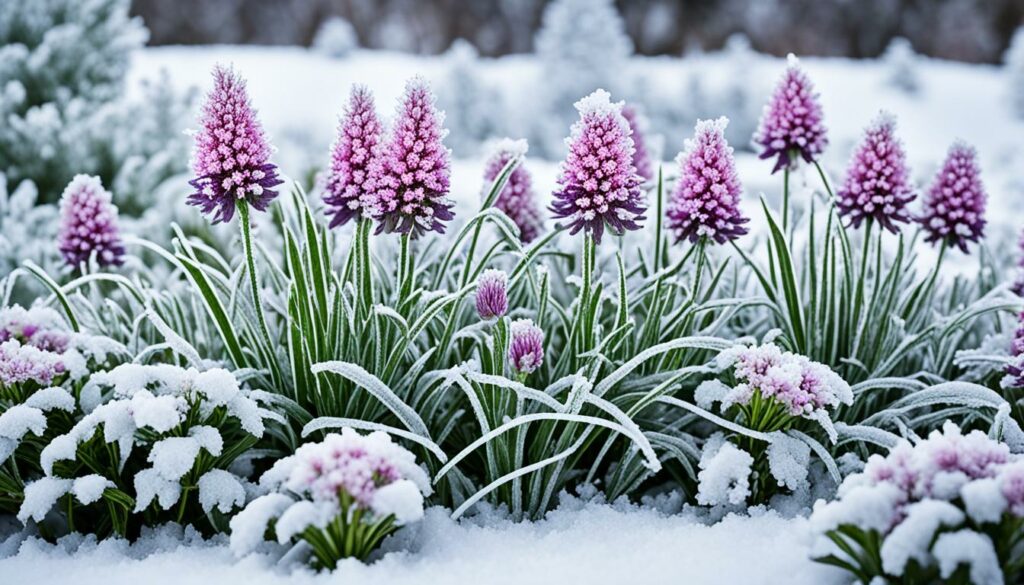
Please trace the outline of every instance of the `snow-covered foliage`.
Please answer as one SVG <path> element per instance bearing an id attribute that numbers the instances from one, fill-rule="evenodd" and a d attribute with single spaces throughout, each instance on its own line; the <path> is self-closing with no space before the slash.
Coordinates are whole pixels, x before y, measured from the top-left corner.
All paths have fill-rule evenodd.
<path id="1" fill-rule="evenodd" d="M 265 435 L 265 419 L 274 416 L 258 404 L 232 374 L 220 368 L 200 371 L 169 365 L 122 364 L 110 370 L 93 374 L 79 392 L 82 415 L 68 431 L 51 439 L 38 457 L 44 476 L 26 485 L 25 498 L 17 514 L 21 522 L 42 521 L 59 500 L 66 497 L 66 529 L 85 530 L 102 536 L 115 533 L 123 537 L 136 537 L 141 526 L 169 520 L 207 530 L 225 530 L 224 515 L 246 503 L 245 479 L 227 471 L 234 461 Z M 92 506 L 102 499 L 103 505 Z"/>
<path id="2" fill-rule="evenodd" d="M 817 503 L 811 520 L 813 529 L 819 534 L 819 560 L 846 569 L 865 582 L 874 578 L 907 582 L 956 582 L 986 584 L 1016 583 L 1024 576 L 1024 554 L 1018 538 L 1024 528 L 1024 459 L 1011 453 L 1009 447 L 976 430 L 965 434 L 950 421 L 915 445 L 903 440 L 886 456 L 872 455 L 862 472 L 848 476 L 840 487 L 837 501 Z"/>
<path id="3" fill-rule="evenodd" d="M 483 143 L 499 134 L 501 130 L 500 112 L 494 105 L 499 102 L 500 94 L 482 77 L 479 65 L 479 55 L 475 47 L 467 41 L 458 38 L 443 57 L 448 67 L 446 81 L 438 87 L 438 104 L 445 113 L 445 122 L 450 131 L 448 142 L 456 156 L 469 156 L 477 153 Z"/>
<path id="4" fill-rule="evenodd" d="M 355 30 L 347 20 L 338 16 L 332 16 L 321 23 L 314 37 L 312 47 L 330 58 L 343 58 L 348 56 L 351 52 L 359 47 L 359 42 Z"/>
<path id="5" fill-rule="evenodd" d="M 890 43 L 881 57 L 886 67 L 886 83 L 908 94 L 913 94 L 920 90 L 920 81 L 917 69 L 917 62 L 919 58 L 909 40 L 902 37 L 896 37 Z"/>
<path id="6" fill-rule="evenodd" d="M 318 568 L 334 569 L 342 558 L 364 559 L 377 548 L 382 540 L 401 526 L 418 521 L 423 517 L 424 497 L 433 493 L 427 475 L 416 463 L 413 453 L 393 443 L 386 433 L 377 431 L 364 436 L 350 428 L 344 428 L 340 434 L 329 433 L 322 442 L 305 444 L 293 455 L 277 462 L 260 479 L 260 489 L 269 492 L 255 499 L 232 520 L 231 550 L 240 555 L 252 552 L 270 526 L 278 543 L 284 546 L 302 542 L 312 551 L 311 563 Z"/>

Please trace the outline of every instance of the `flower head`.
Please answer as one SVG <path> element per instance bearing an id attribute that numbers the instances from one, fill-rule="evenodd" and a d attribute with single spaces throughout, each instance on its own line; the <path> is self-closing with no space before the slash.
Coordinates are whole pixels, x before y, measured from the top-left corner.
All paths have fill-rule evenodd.
<path id="1" fill-rule="evenodd" d="M 1023 230 L 1018 241 L 1018 261 L 1015 279 L 1011 289 L 1016 295 L 1024 297 L 1024 232 Z"/>
<path id="2" fill-rule="evenodd" d="M 483 319 L 487 319 L 504 316 L 508 310 L 507 284 L 508 280 L 506 273 L 499 270 L 489 269 L 484 271 L 477 281 L 476 308 L 479 316 Z"/>
<path id="3" fill-rule="evenodd" d="M 627 230 L 638 230 L 645 210 L 640 187 L 643 181 L 633 165 L 634 146 L 629 125 L 621 113 L 622 102 L 611 104 L 609 93 L 600 89 L 575 104 L 581 118 L 573 125 L 571 136 L 566 140 L 570 150 L 563 164 L 551 210 L 556 218 L 567 219 L 570 233 L 574 234 L 582 230 L 592 233 L 595 241 L 599 244 L 606 225 L 613 233 L 620 235 Z"/>
<path id="4" fill-rule="evenodd" d="M 10 385 L 33 382 L 41 386 L 49 386 L 54 379 L 65 372 L 66 368 L 59 354 L 37 348 L 30 345 L 24 345 L 16 339 L 11 339 L 0 344 L 0 385 Z"/>
<path id="5" fill-rule="evenodd" d="M 760 159 L 777 158 L 773 173 L 795 163 L 795 157 L 799 156 L 809 163 L 822 153 L 828 142 L 824 125 L 822 109 L 810 80 L 801 67 L 797 58 L 791 54 L 788 58 L 788 66 L 770 101 L 764 108 L 759 126 L 753 137 L 754 144 L 761 150 Z"/>
<path id="6" fill-rule="evenodd" d="M 727 407 L 732 404 L 744 405 L 750 402 L 754 392 L 758 392 L 762 397 L 775 400 L 783 404 L 792 416 L 808 416 L 817 411 L 852 403 L 853 395 L 850 386 L 827 366 L 810 360 L 804 356 L 784 351 L 771 342 L 758 346 L 735 346 L 722 352 L 718 357 L 719 367 L 732 367 L 734 377 L 739 383 L 723 401 L 723 406 Z"/>
<path id="7" fill-rule="evenodd" d="M 326 183 L 326 192 L 324 200 L 332 217 L 329 227 L 333 228 L 344 224 L 361 213 L 368 197 L 368 178 L 370 165 L 376 155 L 382 132 L 382 125 L 377 116 L 372 94 L 365 86 L 357 85 L 352 90 L 349 102 L 338 128 L 338 136 L 332 148 L 331 167 Z"/>
<path id="8" fill-rule="evenodd" d="M 986 222 L 984 218 L 986 203 L 986 194 L 980 179 L 980 171 L 976 161 L 976 149 L 961 141 L 957 141 L 952 145 L 942 168 L 937 175 L 925 198 L 923 213 L 919 220 L 928 235 L 925 241 L 940 242 L 944 245 L 955 245 L 966 253 L 968 242 L 976 242 L 982 237 Z"/>
<path id="9" fill-rule="evenodd" d="M 34 307 L 28 310 L 16 305 L 0 309 L 0 342 L 5 342 L 12 339 L 18 340 L 21 344 L 31 346 L 49 352 L 62 353 L 68 348 L 70 341 L 70 335 L 60 315 L 52 309 L 47 307 Z"/>
<path id="10" fill-rule="evenodd" d="M 102 266 L 118 265 L 122 264 L 125 250 L 120 237 L 118 226 L 118 211 L 112 200 L 110 192 L 104 189 L 99 178 L 85 175 L 76 175 L 64 190 L 60 204 L 61 222 L 58 237 L 58 245 L 65 261 L 69 266 L 76 267 L 87 260 L 95 253 L 97 262 Z"/>
<path id="11" fill-rule="evenodd" d="M 634 151 L 632 161 L 637 173 L 647 182 L 652 181 L 655 176 L 654 170 L 648 147 L 647 138 L 648 120 L 640 112 L 634 104 L 628 103 L 622 107 L 621 113 L 629 125 L 634 145 Z"/>
<path id="12" fill-rule="evenodd" d="M 195 134 L 195 148 L 192 164 L 195 177 L 190 183 L 197 191 L 188 197 L 188 203 L 200 208 L 204 214 L 213 214 L 214 223 L 230 221 L 234 214 L 237 202 L 243 200 L 259 211 L 264 211 L 277 194 L 273 188 L 284 182 L 278 178 L 276 166 L 270 163 L 271 148 L 251 105 L 244 80 L 232 70 L 217 65 L 213 72 L 215 88 L 209 93 L 202 109 L 200 130 Z"/>
<path id="13" fill-rule="evenodd" d="M 514 371 L 523 374 L 530 374 L 540 367 L 544 357 L 544 332 L 529 319 L 521 319 L 513 322 L 510 328 L 511 340 L 509 346 L 508 358 Z"/>
<path id="14" fill-rule="evenodd" d="M 1024 312 L 1022 312 L 1019 317 L 1018 325 L 1009 350 L 1011 361 L 1005 368 L 1005 375 L 1000 384 L 1005 388 L 1013 388 L 1017 389 L 1024 388 Z"/>
<path id="15" fill-rule="evenodd" d="M 415 237 L 426 231 L 445 232 L 445 222 L 453 219 L 452 204 L 448 198 L 450 178 L 450 151 L 441 143 L 447 132 L 443 127 L 443 114 L 436 109 L 434 96 L 424 80 L 417 77 L 407 83 L 404 96 L 399 106 L 391 136 L 371 165 L 370 176 L 373 193 L 368 199 L 372 204 L 372 216 L 380 222 L 376 233 L 411 232 Z"/>
<path id="16" fill-rule="evenodd" d="M 508 216 L 519 228 L 521 242 L 527 243 L 535 239 L 543 227 L 543 218 L 532 187 L 532 179 L 528 170 L 521 163 L 511 173 L 504 188 L 493 204 Z M 484 172 L 485 189 L 489 188 L 508 162 L 517 157 L 525 157 L 528 147 L 526 140 L 503 139 L 494 144 Z"/>
<path id="17" fill-rule="evenodd" d="M 895 135 L 895 118 L 884 111 L 866 130 L 863 140 L 851 159 L 844 184 L 838 191 L 836 203 L 840 214 L 847 218 L 854 227 L 858 227 L 866 219 L 874 219 L 886 229 L 894 233 L 899 232 L 894 222 L 909 222 L 911 218 L 905 206 L 915 198 L 914 188 L 910 181 L 902 143 Z"/>
<path id="18" fill-rule="evenodd" d="M 678 156 L 677 161 L 681 168 L 680 176 L 667 210 L 668 228 L 675 232 L 678 242 L 686 238 L 695 243 L 703 236 L 722 244 L 748 232 L 744 225 L 749 220 L 740 213 L 738 205 L 742 188 L 736 171 L 733 150 L 726 141 L 724 133 L 728 120 L 723 117 L 716 120 L 702 120 L 697 123 L 694 138 L 686 141 L 686 150 Z"/>

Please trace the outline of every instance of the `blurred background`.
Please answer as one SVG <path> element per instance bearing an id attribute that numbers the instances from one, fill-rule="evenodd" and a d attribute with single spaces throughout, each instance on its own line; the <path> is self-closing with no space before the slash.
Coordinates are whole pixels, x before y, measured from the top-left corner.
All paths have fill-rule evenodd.
<path id="1" fill-rule="evenodd" d="M 679 55 L 722 48 L 730 36 L 743 32 L 758 52 L 782 55 L 790 51 L 805 55 L 867 58 L 879 56 L 896 36 L 907 38 L 919 54 L 967 62 L 997 63 L 1009 44 L 1014 30 L 1024 21 L 1024 0 L 617 0 L 617 6 L 637 52 L 649 55 Z M 311 45 L 321 25 L 333 16 L 349 21 L 360 46 L 368 48 L 398 50 L 424 54 L 443 53 L 458 37 L 472 42 L 483 56 L 533 52 L 535 32 L 540 28 L 546 0 L 132 0 L 131 13 L 142 17 L 150 30 L 150 44 L 216 44 Z"/>

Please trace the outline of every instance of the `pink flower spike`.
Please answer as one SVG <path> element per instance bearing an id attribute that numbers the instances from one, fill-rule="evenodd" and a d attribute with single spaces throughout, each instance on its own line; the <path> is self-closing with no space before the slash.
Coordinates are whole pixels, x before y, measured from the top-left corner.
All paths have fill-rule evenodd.
<path id="1" fill-rule="evenodd" d="M 70 267 L 77 267 L 88 260 L 94 253 L 97 262 L 101 267 L 122 265 L 125 252 L 118 228 L 118 209 L 112 202 L 112 194 L 103 187 L 100 178 L 86 175 L 76 175 L 64 190 L 60 204 L 61 221 L 58 236 L 58 245 L 65 261 Z"/>

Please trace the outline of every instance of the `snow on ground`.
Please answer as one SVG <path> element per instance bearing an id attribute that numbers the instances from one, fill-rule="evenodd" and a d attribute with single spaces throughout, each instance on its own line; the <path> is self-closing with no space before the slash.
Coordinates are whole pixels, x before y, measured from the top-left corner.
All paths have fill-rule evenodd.
<path id="1" fill-rule="evenodd" d="M 54 547 L 34 539 L 21 544 L 18 554 L 0 561 L 4 585 L 35 585 L 72 582 L 76 585 L 184 585 L 218 583 L 244 583 L 248 585 L 295 585 L 341 583 L 348 585 L 459 584 L 498 585 L 588 583 L 592 585 L 634 583 L 648 585 L 684 583 L 688 585 L 742 583 L 749 585 L 824 585 L 843 583 L 842 574 L 807 559 L 810 538 L 806 518 L 788 520 L 771 513 L 756 517 L 729 516 L 714 526 L 706 526 L 687 514 L 665 515 L 651 508 L 623 505 L 585 504 L 572 500 L 540 522 L 515 524 L 503 521 L 453 523 L 444 509 L 431 509 L 422 523 L 384 546 L 406 550 L 388 553 L 368 566 L 352 560 L 343 562 L 335 573 L 318 575 L 306 569 L 278 568 L 268 555 L 255 555 L 236 561 L 224 544 L 199 543 L 183 544 L 171 534 L 146 538 L 131 547 L 120 541 Z M 0 543 L 0 557 L 6 547 Z"/>
<path id="2" fill-rule="evenodd" d="M 978 147 L 984 179 L 989 193 L 989 234 L 1000 238 L 1015 237 L 1020 225 L 1014 220 L 1024 209 L 1024 121 L 1014 118 L 1010 110 L 1005 71 L 996 66 L 963 64 L 922 58 L 917 62 L 920 92 L 912 97 L 885 84 L 890 72 L 885 63 L 834 58 L 807 58 L 802 60 L 821 95 L 831 143 L 823 162 L 834 186 L 841 180 L 849 156 L 864 127 L 882 108 L 898 115 L 899 135 L 904 138 L 913 177 L 922 188 L 927 187 L 953 139 L 962 138 Z M 353 83 L 367 84 L 374 92 L 381 115 L 390 116 L 408 78 L 419 74 L 436 85 L 444 83 L 448 66 L 442 58 L 378 51 L 357 51 L 345 59 L 333 59 L 301 47 L 208 46 L 147 48 L 136 53 L 129 78 L 129 91 L 137 91 L 139 80 L 166 70 L 177 86 L 208 88 L 214 63 L 232 64 L 247 78 L 253 99 L 271 136 L 280 149 L 277 156 L 286 175 L 299 176 L 312 164 L 323 165 L 343 106 Z M 674 89 L 679 96 L 688 76 L 696 71 L 707 88 L 723 84 L 735 71 L 725 55 L 712 53 L 684 59 L 666 57 L 634 58 L 631 73 L 662 89 Z M 481 74 L 507 97 L 504 101 L 529 112 L 522 104 L 538 100 L 535 89 L 543 84 L 538 64 L 532 55 L 482 60 Z M 781 175 L 770 175 L 772 162 L 758 160 L 751 152 L 738 152 L 737 165 L 746 190 L 744 206 L 756 232 L 762 223 L 757 199 L 762 192 L 773 202 L 781 192 Z M 480 157 L 453 161 L 452 186 L 458 212 L 468 212 L 478 199 L 482 184 L 483 161 Z M 767 97 L 784 67 L 784 60 L 761 55 L 751 61 L 747 77 L 755 95 Z M 531 157 L 528 161 L 538 195 L 543 198 L 554 189 L 558 163 Z M 792 181 L 795 188 L 802 184 L 821 189 L 815 172 L 805 167 Z M 688 136 L 665 136 L 665 159 L 672 159 Z M 970 272 L 973 261 L 952 250 L 946 265 Z M 666 175 L 674 173 L 674 164 L 666 163 Z M 930 265 L 932 261 L 925 253 L 920 260 Z"/>

